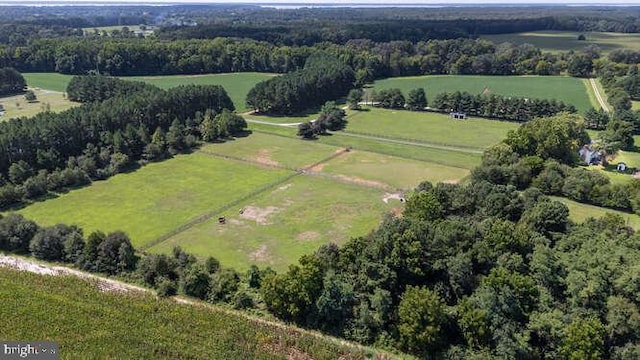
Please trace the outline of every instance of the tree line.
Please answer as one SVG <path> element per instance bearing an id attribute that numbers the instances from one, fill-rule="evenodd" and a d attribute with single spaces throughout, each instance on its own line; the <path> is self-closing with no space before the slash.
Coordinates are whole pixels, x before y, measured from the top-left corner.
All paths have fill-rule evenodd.
<path id="1" fill-rule="evenodd" d="M 467 92 L 438 93 L 430 102 L 427 101 L 424 89 L 420 88 L 410 90 L 406 98 L 399 88 L 391 88 L 371 92 L 370 98 L 375 106 L 392 109 L 407 109 L 415 111 L 424 110 L 429 103 L 431 110 L 446 112 L 461 112 L 467 115 L 521 122 L 525 122 L 537 117 L 543 117 L 552 116 L 562 112 L 576 113 L 575 107 L 557 100 L 537 99 L 504 96 L 493 94 L 480 94 L 474 95 Z"/>
<path id="2" fill-rule="evenodd" d="M 246 124 L 243 118 L 232 112 L 234 106 L 224 89 L 219 86 L 180 86 L 166 91 L 149 85 L 114 79 L 106 80 L 96 76 L 72 80 L 68 89 L 71 94 L 82 93 L 81 98 L 92 101 L 60 113 L 45 112 L 30 118 L 13 119 L 0 124 L 0 208 L 4 208 L 28 199 L 38 198 L 48 192 L 87 184 L 92 180 L 102 179 L 144 163 L 162 159 L 177 153 L 188 151 L 202 141 L 213 141 L 226 138 L 244 131 Z"/>
<path id="3" fill-rule="evenodd" d="M 383 77 L 440 74 L 529 75 L 554 75 L 566 70 L 569 64 L 579 53 L 543 53 L 532 45 L 496 44 L 485 40 L 461 39 L 444 40 L 375 42 L 363 39 L 352 39 L 343 44 L 321 43 L 310 46 L 280 46 L 269 43 L 247 39 L 224 38 L 179 40 L 168 42 L 152 38 L 146 39 L 119 39 L 102 37 L 93 39 L 66 38 L 34 39 L 24 46 L 0 45 L 0 67 L 10 66 L 24 72 L 55 72 L 80 75 L 95 72 L 116 76 L 215 73 L 251 71 L 283 73 L 302 69 L 308 57 L 318 53 L 329 53 L 354 70 L 359 85 Z"/>
<path id="4" fill-rule="evenodd" d="M 260 113 L 277 114 L 290 114 L 311 108 L 322 104 L 327 101 L 337 99 L 346 95 L 349 90 L 354 86 L 355 78 L 353 70 L 348 66 L 339 61 L 334 56 L 323 54 L 317 54 L 308 58 L 303 69 L 291 72 L 281 76 L 271 78 L 255 85 L 247 94 L 246 103 L 248 107 Z"/>

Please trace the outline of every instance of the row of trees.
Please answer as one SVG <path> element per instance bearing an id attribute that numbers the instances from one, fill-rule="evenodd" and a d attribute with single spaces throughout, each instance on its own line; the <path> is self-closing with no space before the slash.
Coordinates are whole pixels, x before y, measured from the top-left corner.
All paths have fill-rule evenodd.
<path id="1" fill-rule="evenodd" d="M 353 70 L 339 61 L 335 57 L 325 54 L 317 54 L 308 58 L 304 68 L 300 70 L 291 72 L 284 75 L 266 80 L 255 85 L 248 93 L 246 99 L 247 106 L 261 113 L 278 114 L 290 114 L 308 109 L 322 104 L 327 101 L 336 99 L 346 95 L 349 90 L 353 87 L 355 79 Z"/>
<path id="2" fill-rule="evenodd" d="M 107 81 L 98 77 L 91 77 L 74 83 L 84 83 L 84 89 L 99 89 L 96 93 L 85 92 L 86 96 L 94 100 L 108 94 L 114 96 L 102 101 L 96 101 L 59 113 L 42 113 L 33 118 L 14 119 L 0 124 L 0 207 L 6 207 L 26 199 L 34 199 L 50 191 L 84 185 L 94 179 L 103 179 L 149 161 L 159 160 L 180 152 L 187 151 L 202 141 L 214 141 L 238 134 L 247 127 L 244 119 L 232 112 L 233 104 L 223 88 L 216 86 L 182 86 L 165 91 L 148 85 L 129 84 L 121 80 L 112 79 Z M 111 84 L 112 88 L 104 91 L 103 84 Z M 137 92 L 130 91 L 139 88 Z"/>
<path id="3" fill-rule="evenodd" d="M 179 293 L 217 303 L 224 302 L 232 304 L 237 308 L 253 307 L 255 294 L 261 283 L 261 279 L 272 271 L 268 269 L 263 271 L 254 266 L 245 274 L 238 273 L 232 269 L 221 268 L 219 261 L 212 256 L 200 262 L 195 256 L 175 247 L 170 255 L 160 254 L 137 254 L 126 234 L 120 231 L 105 234 L 99 231 L 93 232 L 85 237 L 83 231 L 79 227 L 60 224 L 48 227 L 42 227 L 18 214 L 10 213 L 0 219 L 0 250 L 22 255 L 31 255 L 40 260 L 66 263 L 83 270 L 109 275 L 118 275 L 156 289 L 160 296 L 170 296 Z"/>
<path id="4" fill-rule="evenodd" d="M 12 68 L 0 68 L 0 96 L 12 95 L 24 92 L 27 84 L 23 76 L 19 72 Z"/>
<path id="5" fill-rule="evenodd" d="M 461 92 L 457 91 L 452 93 L 441 93 L 435 96 L 431 103 L 431 107 L 445 112 L 455 111 L 459 112 L 463 112 L 469 115 L 523 122 L 528 121 L 537 117 L 553 116 L 561 112 L 566 112 L 575 113 L 577 109 L 572 105 L 563 103 L 554 99 L 550 100 L 544 99 L 533 99 L 513 97 L 509 97 L 493 94 L 481 94 L 475 95 L 465 92 Z"/>

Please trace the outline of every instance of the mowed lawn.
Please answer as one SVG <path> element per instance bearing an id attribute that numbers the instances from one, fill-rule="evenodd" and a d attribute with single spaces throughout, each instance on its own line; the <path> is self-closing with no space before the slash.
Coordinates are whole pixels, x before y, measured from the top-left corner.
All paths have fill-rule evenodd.
<path id="1" fill-rule="evenodd" d="M 506 137 L 507 131 L 516 129 L 519 125 L 517 123 L 477 118 L 470 118 L 466 120 L 453 120 L 448 115 L 436 113 L 372 108 L 367 111 L 358 111 L 350 112 L 347 118 L 348 123 L 346 131 L 351 131 L 382 136 L 389 136 L 420 141 L 435 144 L 475 149 L 483 149 L 499 142 Z"/>
<path id="2" fill-rule="evenodd" d="M 526 43 L 534 45 L 544 51 L 554 52 L 567 51 L 571 50 L 578 51 L 589 45 L 597 45 L 605 54 L 613 50 L 622 49 L 640 50 L 640 34 L 629 34 L 605 32 L 585 32 L 585 33 L 570 31 L 539 31 L 535 32 L 529 32 L 509 34 L 489 35 L 483 35 L 479 38 L 492 41 L 496 43 L 510 42 L 517 44 L 522 44 Z M 586 39 L 583 41 L 577 40 L 580 34 L 584 34 Z"/>
<path id="3" fill-rule="evenodd" d="M 0 104 L 5 108 L 5 114 L 0 117 L 0 121 L 21 117 L 31 117 L 47 109 L 53 112 L 60 112 L 79 105 L 66 99 L 62 93 L 39 89 L 33 89 L 38 101 L 33 102 L 29 102 L 25 100 L 24 95 L 18 95 L 7 97 L 0 97 Z"/>
<path id="4" fill-rule="evenodd" d="M 125 77 L 121 77 L 124 79 L 138 81 L 143 81 L 164 89 L 175 87 L 181 85 L 187 85 L 191 84 L 198 85 L 220 85 L 225 89 L 233 102 L 238 112 L 246 111 L 246 95 L 257 83 L 277 75 L 274 74 L 248 72 L 246 73 L 205 74 L 201 75 L 181 75 L 159 76 Z"/>
<path id="5" fill-rule="evenodd" d="M 424 88 L 427 95 L 427 100 L 432 100 L 438 93 L 459 91 L 474 94 L 490 93 L 507 96 L 544 99 L 555 99 L 575 106 L 579 112 L 583 112 L 593 106 L 589 98 L 587 84 L 581 79 L 562 76 L 494 76 L 472 75 L 438 75 L 434 76 L 399 77 L 375 81 L 373 89 L 377 91 L 382 89 L 395 88 L 401 89 L 406 96 L 409 90 L 416 88 Z"/>
<path id="6" fill-rule="evenodd" d="M 96 230 L 107 232 L 118 230 L 122 230 L 129 234 L 134 245 L 138 247 L 202 214 L 216 209 L 248 194 L 263 186 L 289 175 L 290 171 L 265 168 L 234 161 L 227 161 L 203 154 L 196 153 L 188 155 L 181 155 L 166 161 L 150 164 L 134 172 L 115 176 L 105 181 L 94 182 L 91 186 L 72 191 L 57 198 L 35 203 L 19 211 L 25 216 L 45 226 L 61 223 L 76 224 L 82 227 L 86 234 Z"/>
<path id="7" fill-rule="evenodd" d="M 222 265 L 234 267 L 238 270 L 245 270 L 253 263 L 261 267 L 268 266 L 280 271 L 285 270 L 289 264 L 295 263 L 299 257 L 317 250 L 319 246 L 331 242 L 341 244 L 351 237 L 362 236 L 375 229 L 383 218 L 385 212 L 403 206 L 396 198 L 384 203 L 385 191 L 353 184 L 339 182 L 320 176 L 301 175 L 271 191 L 266 192 L 225 213 L 226 224 L 222 225 L 215 219 L 202 223 L 183 232 L 162 243 L 146 250 L 152 252 L 169 252 L 175 246 L 179 246 L 189 252 L 203 256 L 213 256 L 220 260 Z M 244 208 L 243 214 L 238 213 L 240 208 Z"/>

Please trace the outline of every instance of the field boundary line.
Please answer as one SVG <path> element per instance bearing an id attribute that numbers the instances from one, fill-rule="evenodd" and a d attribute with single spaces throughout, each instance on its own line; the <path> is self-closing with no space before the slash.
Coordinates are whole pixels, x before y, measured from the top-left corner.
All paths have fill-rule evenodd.
<path id="1" fill-rule="evenodd" d="M 455 146 L 424 141 L 384 135 L 353 131 L 342 130 L 338 132 L 329 132 L 332 134 L 339 134 L 348 136 L 364 138 L 386 142 L 389 142 L 401 144 L 418 146 L 459 152 L 479 154 L 483 153 L 482 148 L 461 146 L 455 145 Z"/>
<path id="2" fill-rule="evenodd" d="M 225 160 L 233 160 L 241 162 L 244 162 L 270 168 L 280 169 L 294 171 L 299 171 L 299 169 L 279 164 L 273 164 L 262 162 L 255 160 L 247 158 L 213 152 L 213 151 L 199 149 L 197 152 L 207 155 L 224 159 Z"/>
<path id="3" fill-rule="evenodd" d="M 375 150 L 370 149 L 357 146 L 349 145 L 353 150 L 378 154 L 390 156 L 408 160 L 419 161 L 428 164 L 435 164 L 455 168 L 466 170 L 471 170 L 471 168 L 466 167 L 457 165 L 453 165 L 442 161 L 432 160 L 426 160 L 422 158 L 407 155 L 403 155 L 397 154 L 390 152 L 377 149 Z M 291 139 L 292 137 L 285 135 L 277 133 L 262 130 L 252 129 L 252 131 L 259 133 L 271 135 Z M 338 145 L 327 143 L 322 143 L 329 146 L 342 147 L 344 145 Z M 416 145 L 401 144 L 401 145 L 414 146 Z M 336 133 L 336 135 L 341 135 L 340 133 Z M 372 139 L 370 140 L 376 141 L 376 139 Z"/>
<path id="4" fill-rule="evenodd" d="M 264 192 L 274 188 L 292 179 L 293 178 L 302 174 L 301 172 L 296 172 L 271 183 L 266 184 L 247 194 L 241 197 L 223 205 L 211 211 L 202 214 L 193 218 L 187 222 L 168 232 L 140 246 L 139 250 L 144 251 L 165 241 L 176 235 L 185 231 L 216 216 L 221 213 Z"/>

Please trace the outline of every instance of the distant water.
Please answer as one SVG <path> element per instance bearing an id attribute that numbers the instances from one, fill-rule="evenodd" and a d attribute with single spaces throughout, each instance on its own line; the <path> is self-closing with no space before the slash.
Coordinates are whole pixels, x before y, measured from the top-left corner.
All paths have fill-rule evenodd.
<path id="1" fill-rule="evenodd" d="M 259 0 L 235 1 L 211 2 L 201 1 L 197 2 L 188 0 L 172 0 L 166 1 L 162 0 L 114 1 L 74 1 L 70 0 L 50 1 L 42 0 L 4 1 L 0 0 L 0 6 L 32 6 L 36 7 L 57 6 L 161 6 L 184 5 L 251 5 L 270 8 L 283 9 L 316 8 L 339 8 L 343 7 L 362 8 L 384 8 L 395 7 L 412 8 L 416 7 L 425 8 L 468 7 L 503 7 L 507 6 L 511 7 L 546 6 L 640 6 L 640 0 L 615 3 L 616 2 L 583 3 L 566 2 L 562 4 L 554 3 L 541 3 L 535 2 L 526 4 L 521 2 L 517 3 L 511 3 L 507 2 L 501 3 L 456 3 L 456 1 L 445 3 L 437 3 L 435 2 L 427 4 L 423 3 L 388 3 L 384 4 L 359 2 L 353 3 L 337 2 L 319 3 L 285 3 L 259 2 Z"/>

